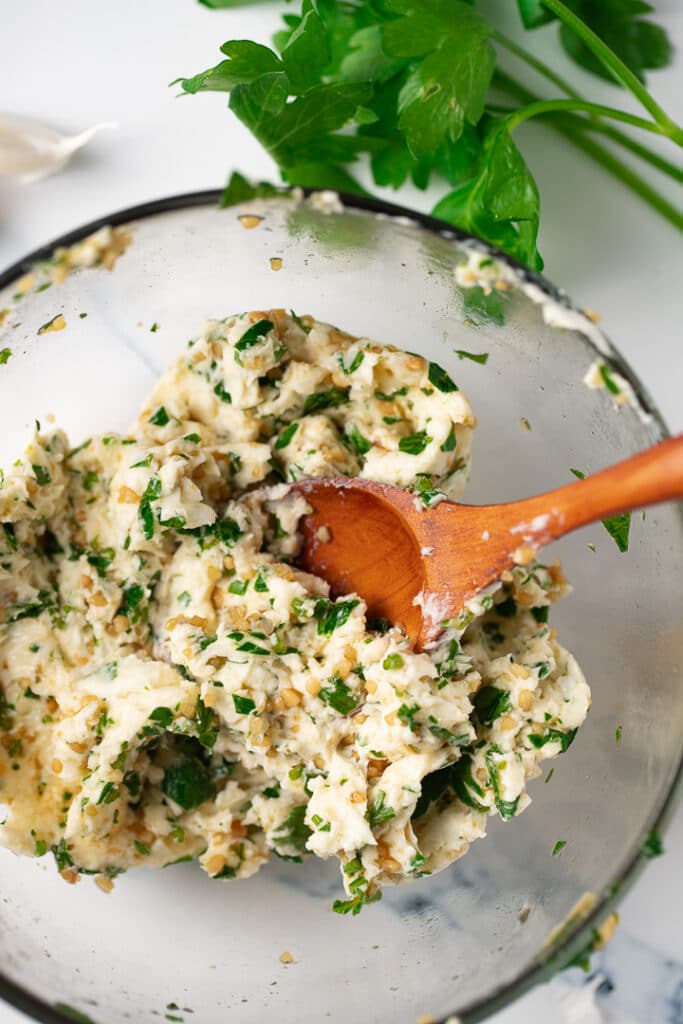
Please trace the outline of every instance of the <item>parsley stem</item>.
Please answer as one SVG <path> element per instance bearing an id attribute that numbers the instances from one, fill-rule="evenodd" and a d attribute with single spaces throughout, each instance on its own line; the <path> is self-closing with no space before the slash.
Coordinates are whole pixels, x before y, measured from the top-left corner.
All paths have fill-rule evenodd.
<path id="1" fill-rule="evenodd" d="M 648 132 L 671 137 L 669 129 L 660 123 L 647 120 L 617 109 L 586 101 L 573 98 L 563 99 L 539 100 L 520 109 L 509 118 L 508 125 L 510 132 L 524 121 L 542 114 L 566 111 L 580 111 L 605 117 L 632 125 Z"/>
<path id="2" fill-rule="evenodd" d="M 679 182 L 683 184 L 683 168 L 677 166 L 668 160 L 644 146 L 628 135 L 611 125 L 605 124 L 598 120 L 586 126 L 588 132 L 596 131 L 615 142 L 655 168 Z"/>
<path id="3" fill-rule="evenodd" d="M 606 149 L 583 132 L 568 132 L 560 127 L 556 126 L 566 137 L 638 195 L 679 230 L 683 231 L 683 213 L 671 204 L 661 193 L 656 190 L 646 181 Z"/>
<path id="4" fill-rule="evenodd" d="M 683 182 L 683 169 L 655 153 L 613 125 L 606 124 L 598 118 L 585 119 L 579 115 L 567 113 L 551 117 L 548 123 L 571 141 L 579 145 L 575 134 L 580 131 L 598 132 L 630 151 L 642 160 L 678 181 Z M 493 83 L 500 89 L 524 103 L 538 102 L 541 98 L 505 72 L 497 69 Z M 664 199 L 651 189 L 654 196 L 659 197 L 655 207 L 659 209 L 659 200 Z M 678 216 L 676 209 L 665 201 L 665 205 Z M 591 147 L 591 154 L 597 153 L 596 144 Z M 588 154 L 589 146 L 580 146 Z M 642 196 L 640 187 L 635 189 Z M 571 131 L 564 131 L 564 126 L 568 127 Z M 637 176 L 633 174 L 634 180 L 640 180 Z M 616 175 L 624 180 L 625 175 Z M 597 163 L 605 163 L 601 159 Z"/>
<path id="5" fill-rule="evenodd" d="M 589 123 L 583 126 L 586 130 L 599 132 L 670 177 L 683 184 L 683 169 L 646 147 L 612 125 L 604 123 L 600 118 L 593 115 Z M 578 92 L 564 79 L 559 76 L 547 64 L 500 32 L 494 31 L 491 36 L 498 43 L 552 83 L 567 96 L 582 100 L 586 98 Z M 576 125 L 578 129 L 582 125 L 577 117 Z M 529 97 L 524 102 L 532 102 Z M 495 108 L 489 105 L 489 109 Z"/>
<path id="6" fill-rule="evenodd" d="M 593 128 L 590 122 L 582 123 L 580 118 L 570 113 L 560 113 L 550 118 L 548 124 L 610 172 L 676 227 L 683 230 L 683 214 L 662 195 L 603 146 L 587 136 L 586 130 Z M 496 87 L 524 103 L 536 102 L 538 98 L 528 89 L 505 72 L 499 69 L 495 71 L 494 82 Z"/>
<path id="7" fill-rule="evenodd" d="M 546 64 L 534 55 L 503 34 L 494 30 L 491 34 L 491 38 L 554 84 L 568 97 L 579 99 L 584 98 L 564 79 L 558 75 Z"/>
<path id="8" fill-rule="evenodd" d="M 683 146 L 683 128 L 672 121 L 650 94 L 637 77 L 617 55 L 578 17 L 560 0 L 543 0 L 544 6 L 551 11 L 578 36 L 601 62 L 618 82 L 622 84 L 641 104 L 651 115 L 666 135 L 679 145 Z"/>

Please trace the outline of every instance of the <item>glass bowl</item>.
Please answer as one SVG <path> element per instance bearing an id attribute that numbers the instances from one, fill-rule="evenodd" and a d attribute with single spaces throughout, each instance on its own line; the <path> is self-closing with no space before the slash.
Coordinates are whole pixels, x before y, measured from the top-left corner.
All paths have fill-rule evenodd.
<path id="1" fill-rule="evenodd" d="M 622 554 L 599 524 L 562 541 L 549 554 L 561 557 L 575 590 L 553 613 L 562 640 L 578 658 L 593 688 L 593 709 L 570 752 L 556 761 L 552 784 L 531 783 L 532 807 L 507 825 L 490 819 L 489 836 L 447 871 L 395 890 L 357 917 L 335 916 L 330 905 L 340 886 L 336 863 L 308 861 L 303 868 L 278 861 L 240 884 L 217 884 L 190 863 L 155 872 L 131 871 L 106 895 L 85 878 L 75 888 L 62 883 L 48 857 L 32 862 L 0 849 L 0 990 L 5 998 L 42 1021 L 92 1020 L 104 1024 L 158 1019 L 256 1024 L 274 1015 L 281 1024 L 318 1024 L 322 1021 L 410 1022 L 427 1013 L 437 1020 L 479 1021 L 564 964 L 593 934 L 641 863 L 641 848 L 650 830 L 660 828 L 680 770 L 682 722 L 680 581 L 683 576 L 683 523 L 679 507 L 667 506 L 633 516 L 629 551 Z M 274 198 L 220 210 L 217 193 L 201 193 L 148 204 L 85 227 L 54 244 L 70 245 L 104 224 L 126 225 L 132 240 L 110 273 L 103 265 L 80 270 L 41 290 L 52 244 L 0 277 L 0 310 L 7 308 L 0 347 L 11 352 L 0 367 L 0 466 L 22 452 L 34 420 L 55 417 L 77 443 L 95 430 L 126 429 L 159 373 L 208 317 L 281 305 L 432 358 L 444 367 L 471 399 L 479 420 L 468 501 L 510 501 L 569 481 L 571 466 L 589 473 L 659 440 L 667 431 L 639 382 L 594 325 L 543 279 L 434 220 L 370 201 Z M 608 389 L 591 390 L 582 379 L 597 358 L 605 358 L 633 387 L 633 402 L 617 409 Z M 498 286 L 488 295 L 454 268 L 480 258 L 497 260 Z M 57 313 L 65 316 L 66 330 L 38 333 Z M 457 355 L 455 349 L 489 354 L 485 365 Z M 550 854 L 558 838 L 568 843 L 560 858 Z M 16 282 L 37 263 L 36 281 Z M 282 951 L 291 951 L 296 962 L 281 964 Z"/>

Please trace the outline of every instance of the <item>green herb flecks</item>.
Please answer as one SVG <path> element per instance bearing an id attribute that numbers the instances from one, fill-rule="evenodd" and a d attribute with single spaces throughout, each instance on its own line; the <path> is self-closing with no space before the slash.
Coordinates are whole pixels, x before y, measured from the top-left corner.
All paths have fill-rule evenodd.
<path id="1" fill-rule="evenodd" d="M 320 700 L 339 714 L 345 716 L 351 713 L 358 705 L 360 700 L 343 681 L 339 675 L 336 674 L 328 678 L 327 685 L 320 690 L 318 695 Z"/>
<path id="2" fill-rule="evenodd" d="M 485 794 L 483 789 L 475 779 L 472 770 L 472 761 L 470 757 L 464 754 L 449 770 L 449 783 L 460 800 L 467 806 L 479 813 L 488 813 L 489 808 L 477 798 L 483 798 Z"/>
<path id="3" fill-rule="evenodd" d="M 429 507 L 445 497 L 444 492 L 433 484 L 431 476 L 420 472 L 416 477 L 412 490 L 419 495 L 425 507 Z"/>
<path id="4" fill-rule="evenodd" d="M 175 803 L 185 810 L 192 810 L 215 795 L 215 786 L 208 766 L 201 758 L 184 753 L 171 763 L 165 772 L 161 787 L 164 794 Z"/>
<path id="5" fill-rule="evenodd" d="M 452 424 L 448 435 L 444 442 L 440 446 L 440 450 L 443 452 L 450 452 L 456 450 L 457 441 L 454 424 Z"/>
<path id="6" fill-rule="evenodd" d="M 510 691 L 487 685 L 477 691 L 473 699 L 473 704 L 481 725 L 490 727 L 495 720 L 512 709 Z"/>
<path id="7" fill-rule="evenodd" d="M 32 468 L 35 478 L 39 485 L 44 486 L 51 482 L 51 476 L 47 467 L 39 464 L 33 464 Z"/>
<path id="8" fill-rule="evenodd" d="M 386 803 L 386 794 L 382 789 L 376 790 L 371 803 L 366 814 L 366 817 L 371 827 L 373 827 L 393 819 L 396 815 L 395 810 Z"/>
<path id="9" fill-rule="evenodd" d="M 665 851 L 661 837 L 657 831 L 653 830 L 649 832 L 641 848 L 640 852 L 645 858 L 653 859 L 662 855 Z"/>
<path id="10" fill-rule="evenodd" d="M 157 477 L 152 477 L 149 481 L 142 496 L 138 511 L 141 522 L 143 533 L 146 539 L 152 539 L 155 531 L 155 518 L 154 511 L 152 507 L 152 501 L 157 500 L 161 495 L 161 480 Z"/>
<path id="11" fill-rule="evenodd" d="M 349 402 L 348 390 L 337 388 L 331 388 L 324 391 L 316 392 L 306 397 L 304 402 L 303 413 L 306 414 L 317 412 L 329 408 L 336 408 Z"/>
<path id="12" fill-rule="evenodd" d="M 160 404 L 149 419 L 149 423 L 157 426 L 164 427 L 171 421 L 168 413 L 164 406 Z"/>
<path id="13" fill-rule="evenodd" d="M 273 446 L 275 450 L 281 450 L 285 448 L 289 445 L 300 426 L 299 422 L 294 422 L 285 428 L 284 428 L 278 437 Z"/>
<path id="14" fill-rule="evenodd" d="M 285 819 L 273 832 L 274 841 L 277 846 L 289 847 L 301 854 L 306 853 L 306 844 L 312 833 L 311 829 L 305 824 L 306 806 L 302 805 L 293 807 Z"/>
<path id="15" fill-rule="evenodd" d="M 429 381 L 440 391 L 446 393 L 454 392 L 459 390 L 457 386 L 452 380 L 445 370 L 438 364 L 434 362 L 429 363 L 428 377 Z"/>
<path id="16" fill-rule="evenodd" d="M 356 454 L 362 456 L 368 453 L 372 447 L 372 442 L 367 439 L 360 431 L 357 426 L 354 424 L 347 428 L 345 436 Z"/>
<path id="17" fill-rule="evenodd" d="M 431 442 L 433 438 L 427 435 L 426 431 L 420 431 L 400 439 L 398 447 L 401 452 L 415 456 L 420 455 Z"/>
<path id="18" fill-rule="evenodd" d="M 255 711 L 256 705 L 253 699 L 237 694 L 233 694 L 232 697 L 235 710 L 239 715 L 249 715 Z"/>
<path id="19" fill-rule="evenodd" d="M 318 622 L 317 631 L 319 635 L 329 635 L 346 623 L 354 609 L 360 603 L 358 599 L 351 599 L 344 601 L 333 602 L 325 598 L 321 598 L 316 601 L 314 608 L 314 615 Z"/>
<path id="20" fill-rule="evenodd" d="M 539 749 L 551 742 L 557 742 L 560 744 L 561 752 L 565 752 L 573 742 L 578 731 L 578 728 L 563 731 L 550 727 L 545 730 L 543 734 L 529 733 L 528 738 L 529 742 L 535 747 Z"/>
<path id="21" fill-rule="evenodd" d="M 502 753 L 497 746 L 492 746 L 486 751 L 485 759 L 494 793 L 496 806 L 503 821 L 508 821 L 515 815 L 519 800 L 519 796 L 511 801 L 504 800 L 502 796 L 502 790 L 500 778 L 500 771 L 504 768 L 505 760 L 496 760 L 496 758 L 503 757 Z M 504 756 L 515 756 L 511 754 Z"/>
<path id="22" fill-rule="evenodd" d="M 489 357 L 489 353 L 475 353 L 460 349 L 456 349 L 456 353 L 460 360 L 465 359 L 472 361 L 481 365 L 485 365 L 487 362 Z"/>
<path id="23" fill-rule="evenodd" d="M 628 551 L 629 545 L 629 537 L 631 521 L 631 513 L 626 512 L 602 520 L 602 524 L 611 537 L 612 537 L 621 553 Z M 571 468 L 570 472 L 579 479 L 584 479 L 586 474 L 575 468 Z"/>
<path id="24" fill-rule="evenodd" d="M 237 342 L 235 346 L 235 359 L 239 365 L 242 365 L 241 354 L 251 348 L 264 341 L 269 333 L 274 330 L 274 324 L 269 320 L 263 319 L 251 325 L 244 333 Z"/>

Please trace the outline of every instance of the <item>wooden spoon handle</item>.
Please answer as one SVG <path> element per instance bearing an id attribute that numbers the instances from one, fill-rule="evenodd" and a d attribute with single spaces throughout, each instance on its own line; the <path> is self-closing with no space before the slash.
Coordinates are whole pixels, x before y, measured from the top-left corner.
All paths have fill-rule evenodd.
<path id="1" fill-rule="evenodd" d="M 620 513 L 670 500 L 683 499 L 683 434 L 661 442 L 649 449 L 602 471 L 553 491 L 506 506 L 508 522 L 526 523 L 537 528 L 528 531 L 544 544 L 577 528 Z"/>

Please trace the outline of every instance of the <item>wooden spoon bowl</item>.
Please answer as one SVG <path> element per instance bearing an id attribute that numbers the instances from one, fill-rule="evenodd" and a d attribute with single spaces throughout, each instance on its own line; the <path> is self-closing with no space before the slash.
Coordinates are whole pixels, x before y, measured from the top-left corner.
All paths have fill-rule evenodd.
<path id="1" fill-rule="evenodd" d="M 301 567 L 326 579 L 335 595 L 357 592 L 366 602 L 370 619 L 384 618 L 404 628 L 419 651 L 434 642 L 442 631 L 442 622 L 461 613 L 466 601 L 497 580 L 505 570 L 532 560 L 540 547 L 581 526 L 632 509 L 683 497 L 683 435 L 663 442 L 609 469 L 561 488 L 523 501 L 489 506 L 472 506 L 444 501 L 426 508 L 420 495 L 370 480 L 331 477 L 298 482 L 294 488 L 307 498 L 312 510 L 301 523 L 304 542 L 299 561 Z"/>

